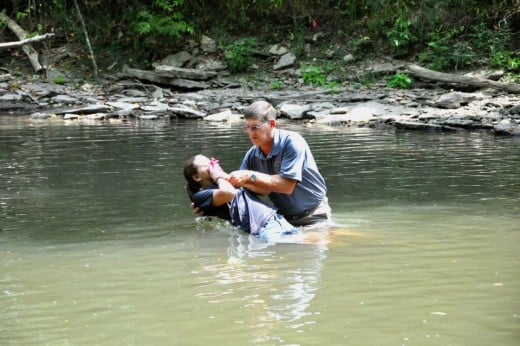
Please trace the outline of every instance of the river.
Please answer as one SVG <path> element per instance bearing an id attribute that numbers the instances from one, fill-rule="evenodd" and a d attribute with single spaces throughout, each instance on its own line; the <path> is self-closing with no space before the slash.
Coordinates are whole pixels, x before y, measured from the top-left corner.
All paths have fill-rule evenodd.
<path id="1" fill-rule="evenodd" d="M 435 134 L 359 128 L 327 128 L 289 124 L 279 125 L 303 133 L 326 180 L 337 229 L 323 231 L 328 240 L 315 245 L 276 244 L 267 246 L 218 220 L 195 219 L 185 193 L 181 167 L 189 156 L 199 153 L 218 157 L 226 171 L 236 168 L 250 143 L 242 126 L 191 121 L 82 122 L 42 121 L 4 116 L 0 118 L 0 344 L 11 345 L 267 345 L 516 345 L 520 339 L 520 140 L 513 138 L 497 138 L 485 132 L 439 133 Z"/>

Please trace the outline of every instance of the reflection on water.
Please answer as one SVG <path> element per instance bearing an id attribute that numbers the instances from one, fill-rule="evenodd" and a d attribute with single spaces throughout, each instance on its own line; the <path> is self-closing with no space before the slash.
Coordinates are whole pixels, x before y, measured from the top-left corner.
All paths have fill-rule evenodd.
<path id="1" fill-rule="evenodd" d="M 181 168 L 185 159 L 199 152 L 218 157 L 226 170 L 237 168 L 249 143 L 240 126 L 178 121 L 131 122 L 118 124 L 52 123 L 0 117 L 0 310 L 0 344 L 168 344 L 293 345 L 328 344 L 515 345 L 519 339 L 519 278 L 518 259 L 520 199 L 520 142 L 510 138 L 498 139 L 485 133 L 437 134 L 374 131 L 367 129 L 320 129 L 295 125 L 282 125 L 300 131 L 308 140 L 328 184 L 333 216 L 341 231 L 323 230 L 329 240 L 318 245 L 277 244 L 268 246 L 220 221 L 195 220 L 185 193 Z"/>

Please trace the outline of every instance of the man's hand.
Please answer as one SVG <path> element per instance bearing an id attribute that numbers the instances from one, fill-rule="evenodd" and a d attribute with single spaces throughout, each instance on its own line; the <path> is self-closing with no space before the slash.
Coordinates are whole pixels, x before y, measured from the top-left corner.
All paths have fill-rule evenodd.
<path id="1" fill-rule="evenodd" d="M 228 176 L 229 178 L 228 179 L 231 184 L 236 187 L 241 187 L 250 182 L 250 179 L 251 171 L 247 170 L 238 170 L 236 171 L 230 172 Z"/>

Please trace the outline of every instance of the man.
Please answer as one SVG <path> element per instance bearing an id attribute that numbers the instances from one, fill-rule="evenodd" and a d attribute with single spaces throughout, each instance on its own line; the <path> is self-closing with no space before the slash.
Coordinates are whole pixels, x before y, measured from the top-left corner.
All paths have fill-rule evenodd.
<path id="1" fill-rule="evenodd" d="M 286 219 L 295 226 L 309 225 L 324 221 L 329 221 L 331 212 L 326 195 L 327 190 L 325 182 L 317 167 L 309 147 L 304 138 L 295 132 L 275 128 L 277 112 L 271 104 L 265 101 L 255 101 L 243 112 L 246 123 L 246 129 L 253 145 L 246 153 L 239 170 L 230 173 L 229 180 L 235 187 L 242 186 L 260 195 L 268 195 L 273 204 Z"/>

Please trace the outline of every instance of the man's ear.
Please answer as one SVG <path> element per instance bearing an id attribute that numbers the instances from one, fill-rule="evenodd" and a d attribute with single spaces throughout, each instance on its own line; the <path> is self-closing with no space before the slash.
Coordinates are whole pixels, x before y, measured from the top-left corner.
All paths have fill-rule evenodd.
<path id="1" fill-rule="evenodd" d="M 269 124 L 271 128 L 274 128 L 276 125 L 276 121 L 275 119 L 271 119 L 270 121 L 269 119 Z"/>

